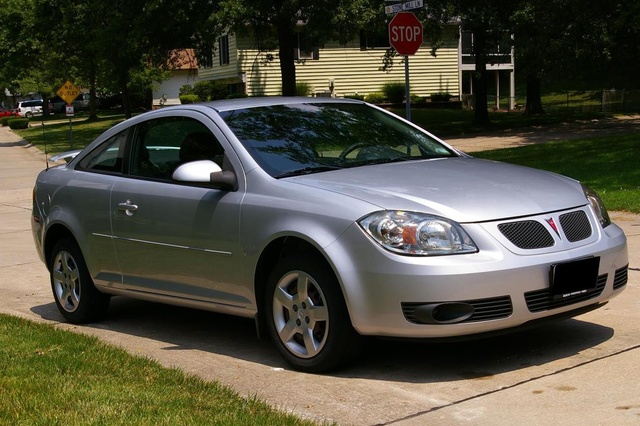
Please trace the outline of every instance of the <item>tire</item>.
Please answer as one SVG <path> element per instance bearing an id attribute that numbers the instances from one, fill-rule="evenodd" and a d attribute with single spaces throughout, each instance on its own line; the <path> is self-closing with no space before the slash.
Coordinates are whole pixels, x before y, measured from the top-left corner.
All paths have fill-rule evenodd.
<path id="1" fill-rule="evenodd" d="M 65 239 L 58 242 L 55 246 L 52 253 L 49 267 L 51 284 L 55 302 L 60 312 L 69 323 L 80 324 L 98 321 L 104 317 L 108 308 L 110 296 L 99 292 L 95 287 L 81 252 L 74 240 Z"/>
<path id="2" fill-rule="evenodd" d="M 308 256 L 293 256 L 281 260 L 272 270 L 266 288 L 265 302 L 266 323 L 269 334 L 286 361 L 298 370 L 313 373 L 323 373 L 345 364 L 357 355 L 363 339 L 352 327 L 341 290 L 334 274 L 325 263 Z"/>
<path id="3" fill-rule="evenodd" d="M 25 115 L 26 118 L 30 118 L 34 115 L 30 112 L 26 112 Z"/>

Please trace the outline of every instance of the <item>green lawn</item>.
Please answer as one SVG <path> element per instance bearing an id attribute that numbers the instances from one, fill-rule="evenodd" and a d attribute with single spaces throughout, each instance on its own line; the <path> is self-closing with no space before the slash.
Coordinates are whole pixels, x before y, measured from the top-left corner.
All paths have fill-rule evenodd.
<path id="1" fill-rule="evenodd" d="M 598 192 L 608 209 L 640 213 L 640 138 L 635 134 L 627 134 L 567 141 L 558 141 L 522 147 L 472 153 L 476 157 L 508 162 L 556 172 L 579 180 Z"/>
<path id="2" fill-rule="evenodd" d="M 7 425 L 154 425 L 312 425 L 316 424 L 276 410 L 255 398 L 241 398 L 231 389 L 216 383 L 207 382 L 176 369 L 168 369 L 149 359 L 130 355 L 123 350 L 101 342 L 96 338 L 57 329 L 52 326 L 33 322 L 6 315 L 0 315 L 0 424 Z"/>

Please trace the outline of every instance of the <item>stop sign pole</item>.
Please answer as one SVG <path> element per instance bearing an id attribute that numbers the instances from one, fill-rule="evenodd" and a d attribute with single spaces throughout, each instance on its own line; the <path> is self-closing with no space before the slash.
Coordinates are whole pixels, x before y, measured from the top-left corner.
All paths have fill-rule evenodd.
<path id="1" fill-rule="evenodd" d="M 407 120 L 411 120 L 410 97 L 409 66 L 409 60 L 408 56 L 415 54 L 422 44 L 423 40 L 423 27 L 421 23 L 413 13 L 409 12 L 399 12 L 393 17 L 389 23 L 389 41 L 391 46 L 400 54 L 404 56 L 405 72 L 405 90 L 406 116 Z"/>

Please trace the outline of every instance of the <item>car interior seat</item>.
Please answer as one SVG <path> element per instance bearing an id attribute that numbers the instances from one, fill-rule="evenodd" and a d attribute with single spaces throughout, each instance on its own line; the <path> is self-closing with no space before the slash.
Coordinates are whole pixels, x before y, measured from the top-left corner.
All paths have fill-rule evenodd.
<path id="1" fill-rule="evenodd" d="M 180 164 L 192 161 L 203 160 L 211 160 L 222 166 L 222 160 L 224 155 L 224 151 L 212 134 L 204 132 L 196 132 L 186 136 L 181 145 L 179 152 Z"/>

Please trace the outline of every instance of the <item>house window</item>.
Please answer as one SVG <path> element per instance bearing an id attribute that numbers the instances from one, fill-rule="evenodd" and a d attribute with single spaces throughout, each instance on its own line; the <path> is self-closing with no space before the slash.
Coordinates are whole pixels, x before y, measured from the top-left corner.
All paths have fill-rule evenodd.
<path id="1" fill-rule="evenodd" d="M 319 49 L 315 45 L 313 41 L 303 33 L 296 33 L 297 37 L 297 44 L 294 50 L 294 60 L 319 60 Z"/>
<path id="2" fill-rule="evenodd" d="M 211 43 L 203 43 L 203 44 L 198 52 L 198 58 L 199 66 L 203 68 L 213 68 L 213 51 Z"/>
<path id="3" fill-rule="evenodd" d="M 219 37 L 218 41 L 219 57 L 219 63 L 222 67 L 222 65 L 228 65 L 230 61 L 229 50 L 229 40 L 228 35 L 224 35 Z"/>
<path id="4" fill-rule="evenodd" d="M 387 49 L 390 47 L 388 30 L 385 28 L 374 31 L 372 30 L 360 30 L 360 50 L 362 51 L 372 49 Z"/>

